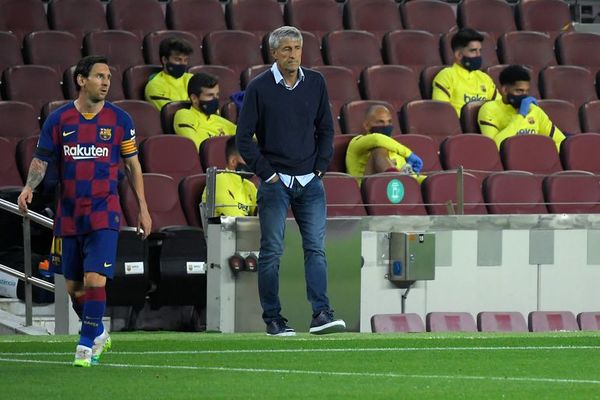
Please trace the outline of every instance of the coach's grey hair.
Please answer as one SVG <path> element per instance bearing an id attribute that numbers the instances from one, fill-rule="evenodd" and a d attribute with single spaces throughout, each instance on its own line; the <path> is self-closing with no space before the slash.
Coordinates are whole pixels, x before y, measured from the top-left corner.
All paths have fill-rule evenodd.
<path id="1" fill-rule="evenodd" d="M 272 32 L 269 37 L 269 46 L 271 50 L 279 48 L 281 41 L 285 39 L 296 40 L 300 41 L 300 45 L 302 46 L 303 40 L 301 32 L 296 28 L 292 26 L 283 26 L 278 28 Z"/>

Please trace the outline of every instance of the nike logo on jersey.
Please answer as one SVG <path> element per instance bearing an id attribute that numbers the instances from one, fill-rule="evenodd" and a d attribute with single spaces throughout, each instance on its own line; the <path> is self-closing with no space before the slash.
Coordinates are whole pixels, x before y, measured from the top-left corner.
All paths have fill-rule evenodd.
<path id="1" fill-rule="evenodd" d="M 71 130 L 73 131 L 63 131 L 63 137 L 66 137 L 76 132 L 76 130 Z"/>
<path id="2" fill-rule="evenodd" d="M 109 268 L 113 265 L 111 263 L 104 262 L 104 268 Z"/>

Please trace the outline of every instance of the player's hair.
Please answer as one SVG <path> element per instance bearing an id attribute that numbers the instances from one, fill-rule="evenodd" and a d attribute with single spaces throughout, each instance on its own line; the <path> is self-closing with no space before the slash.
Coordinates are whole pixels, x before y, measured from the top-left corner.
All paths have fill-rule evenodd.
<path id="1" fill-rule="evenodd" d="M 369 106 L 365 112 L 365 117 L 364 115 L 365 120 L 369 118 L 377 112 L 378 110 L 383 109 L 391 113 L 387 106 L 386 106 L 382 104 L 374 104 Z"/>
<path id="2" fill-rule="evenodd" d="M 524 67 L 520 65 L 509 65 L 500 72 L 499 79 L 501 86 L 512 85 L 519 81 L 525 81 L 529 82 L 531 80 L 529 71 Z"/>
<path id="3" fill-rule="evenodd" d="M 451 42 L 451 48 L 453 52 L 461 49 L 467 46 L 470 42 L 474 41 L 483 42 L 484 38 L 482 34 L 475 30 L 470 28 L 462 28 L 452 37 Z"/>
<path id="4" fill-rule="evenodd" d="M 239 154 L 239 152 L 236 145 L 236 140 L 235 136 L 232 136 L 227 139 L 225 149 L 225 159 L 227 160 L 232 156 Z"/>
<path id="5" fill-rule="evenodd" d="M 167 38 L 161 41 L 159 47 L 159 54 L 160 58 L 164 57 L 168 58 L 172 52 L 177 52 L 185 55 L 189 55 L 193 53 L 193 48 L 191 44 L 186 40 L 182 38 L 172 37 L 171 38 Z"/>
<path id="6" fill-rule="evenodd" d="M 193 94 L 198 96 L 202 93 L 202 88 L 214 88 L 218 83 L 218 78 L 212 75 L 205 73 L 200 72 L 193 74 L 188 83 L 188 96 L 191 96 Z"/>
<path id="7" fill-rule="evenodd" d="M 105 56 L 95 55 L 88 55 L 80 60 L 76 66 L 73 72 L 73 79 L 77 89 L 79 91 L 81 87 L 80 86 L 76 78 L 80 75 L 87 78 L 89 75 L 94 65 L 98 63 L 104 64 L 108 64 L 108 60 Z"/>
<path id="8" fill-rule="evenodd" d="M 278 28 L 271 33 L 269 37 L 269 47 L 273 50 L 279 48 L 281 41 L 285 39 L 299 41 L 301 46 L 303 45 L 303 38 L 301 33 L 296 27 L 290 26 L 283 26 Z"/>

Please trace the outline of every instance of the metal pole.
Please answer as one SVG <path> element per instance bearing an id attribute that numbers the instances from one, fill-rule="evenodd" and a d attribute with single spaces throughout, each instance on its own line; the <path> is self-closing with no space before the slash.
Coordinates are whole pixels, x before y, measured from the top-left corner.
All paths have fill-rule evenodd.
<path id="1" fill-rule="evenodd" d="M 206 199 L 207 217 L 210 218 L 215 216 L 215 207 L 216 209 L 215 201 L 216 203 L 215 197 L 216 181 L 217 171 L 217 167 L 210 167 L 207 171 L 206 192 L 207 194 Z"/>
<path id="2" fill-rule="evenodd" d="M 24 216 L 23 221 L 23 229 L 24 251 L 24 272 L 26 279 L 24 283 L 25 293 L 25 309 L 26 313 L 25 318 L 25 326 L 32 326 L 32 286 L 28 279 L 32 276 L 31 253 L 31 245 L 30 220 L 28 216 Z"/>
<path id="3" fill-rule="evenodd" d="M 457 215 L 464 215 L 464 170 L 462 165 L 458 167 L 457 174 L 456 199 L 457 197 Z"/>

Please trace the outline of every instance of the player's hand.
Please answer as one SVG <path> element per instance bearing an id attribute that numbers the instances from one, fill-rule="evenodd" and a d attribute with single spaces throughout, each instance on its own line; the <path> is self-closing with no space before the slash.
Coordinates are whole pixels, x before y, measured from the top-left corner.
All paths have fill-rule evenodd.
<path id="1" fill-rule="evenodd" d="M 414 172 L 419 173 L 423 167 L 423 162 L 421 158 L 419 157 L 413 152 L 406 160 L 409 165 L 410 165 Z"/>
<path id="2" fill-rule="evenodd" d="M 31 203 L 33 196 L 33 192 L 32 188 L 27 185 L 23 187 L 22 191 L 18 197 L 17 203 L 19 208 L 22 212 L 27 212 L 28 210 L 28 204 L 32 204 Z"/>
<path id="3" fill-rule="evenodd" d="M 138 233 L 142 239 L 146 239 L 150 233 L 152 228 L 152 221 L 147 208 L 143 207 L 140 211 L 138 218 Z"/>
<path id="4" fill-rule="evenodd" d="M 537 101 L 534 97 L 530 96 L 529 96 L 524 98 L 521 102 L 519 110 L 519 114 L 523 116 L 524 117 L 529 113 L 531 105 L 532 104 L 538 105 Z"/>

